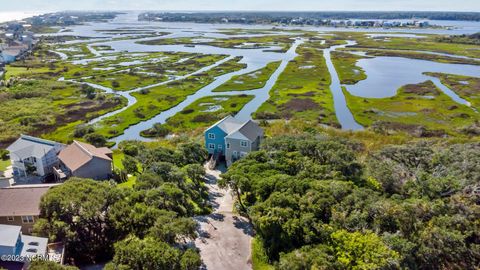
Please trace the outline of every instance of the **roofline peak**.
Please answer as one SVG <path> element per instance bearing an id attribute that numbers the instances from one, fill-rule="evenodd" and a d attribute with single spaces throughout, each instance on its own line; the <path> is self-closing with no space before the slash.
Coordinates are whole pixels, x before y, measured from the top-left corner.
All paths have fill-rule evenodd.
<path id="1" fill-rule="evenodd" d="M 93 158 L 93 154 L 87 149 L 82 145 L 81 144 L 81 143 L 75 140 L 73 142 L 84 152 L 92 158 Z"/>

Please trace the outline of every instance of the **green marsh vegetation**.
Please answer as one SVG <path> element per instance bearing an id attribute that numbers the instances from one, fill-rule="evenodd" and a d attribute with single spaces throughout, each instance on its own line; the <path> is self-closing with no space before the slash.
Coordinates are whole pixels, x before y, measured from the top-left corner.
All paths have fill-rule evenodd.
<path id="1" fill-rule="evenodd" d="M 96 50 L 99 51 L 105 52 L 105 51 L 109 52 L 107 51 L 113 51 L 113 48 L 111 46 L 107 45 L 92 45 L 91 47 Z"/>
<path id="2" fill-rule="evenodd" d="M 183 110 L 168 119 L 165 124 L 157 124 L 150 129 L 143 131 L 141 134 L 146 137 L 162 137 L 167 135 L 170 133 L 181 133 L 185 131 L 208 127 L 216 122 L 229 115 L 234 115 L 242 109 L 244 105 L 251 101 L 255 97 L 251 95 L 238 95 L 234 96 L 230 95 L 218 95 L 214 96 L 209 96 L 198 99 Z"/>
<path id="3" fill-rule="evenodd" d="M 104 119 L 95 125 L 95 131 L 101 134 L 108 138 L 114 137 L 122 134 L 124 130 L 130 126 L 149 119 L 164 111 L 177 105 L 184 100 L 189 95 L 193 94 L 200 89 L 214 81 L 215 77 L 242 69 L 246 65 L 239 63 L 242 57 L 236 57 L 203 73 L 191 76 L 182 80 L 172 82 L 146 90 L 132 93 L 133 96 L 137 99 L 137 103 L 125 110 L 113 116 Z"/>
<path id="4" fill-rule="evenodd" d="M 332 51 L 331 56 L 332 62 L 338 74 L 341 84 L 353 85 L 360 81 L 367 79 L 367 76 L 362 68 L 355 65 L 359 59 L 364 59 L 365 57 L 357 55 L 342 51 Z"/>
<path id="5" fill-rule="evenodd" d="M 475 33 L 477 34 L 467 35 L 461 35 L 447 36 L 436 38 L 440 42 L 452 43 L 469 44 L 480 45 L 480 33 Z"/>
<path id="6" fill-rule="evenodd" d="M 87 58 L 92 58 L 96 56 L 90 51 L 88 47 L 88 43 L 86 42 L 82 42 L 84 43 L 68 44 L 58 44 L 53 47 L 55 49 L 65 54 L 72 60 L 79 60 Z"/>
<path id="7" fill-rule="evenodd" d="M 475 77 L 471 77 L 459 75 L 439 73 L 425 73 L 426 75 L 436 77 L 446 86 L 450 89 L 455 92 L 461 97 L 471 103 L 471 106 L 479 111 L 480 111 L 480 78 Z"/>
<path id="8" fill-rule="evenodd" d="M 219 38 L 205 41 L 198 38 L 161 39 L 150 40 L 138 42 L 138 43 L 148 45 L 185 45 L 189 46 L 200 45 L 207 45 L 224 48 L 267 48 L 273 46 L 280 47 L 279 52 L 286 52 L 290 48 L 294 41 L 293 37 L 286 35 L 270 35 L 268 36 L 264 36 L 242 37 L 240 38 L 236 37 L 227 39 L 223 39 Z"/>
<path id="9" fill-rule="evenodd" d="M 281 61 L 278 61 L 269 63 L 264 67 L 246 74 L 234 76 L 230 80 L 213 90 L 215 92 L 236 91 L 240 91 L 259 89 L 265 86 L 267 82 L 271 76 L 277 69 L 281 63 Z"/>
<path id="10" fill-rule="evenodd" d="M 0 132 L 0 141 L 6 143 L 12 140 L 21 133 L 39 135 L 62 142 L 68 142 L 73 138 L 82 139 L 85 135 L 96 133 L 91 130 L 76 137 L 75 132 L 91 119 L 120 108 L 126 105 L 126 98 L 102 93 L 82 83 L 91 82 L 118 90 L 128 90 L 164 81 L 172 75 L 178 76 L 193 73 L 201 67 L 212 65 L 226 57 L 225 55 L 209 55 L 190 53 L 106 53 L 101 59 L 89 58 L 77 64 L 68 61 L 60 60 L 57 54 L 50 52 L 51 49 L 58 49 L 58 45 L 41 44 L 27 60 L 13 63 L 6 68 L 5 85 L 0 91 L 5 93 L 2 98 L 4 112 L 2 120 L 5 124 Z M 245 64 L 238 64 L 240 58 L 236 58 L 206 72 L 189 79 L 181 84 L 175 82 L 160 90 L 156 95 L 148 95 L 150 89 L 135 94 L 139 100 L 148 103 L 145 107 L 139 106 L 119 117 L 136 117 L 135 123 L 152 116 L 181 102 L 176 99 L 182 99 L 209 83 L 218 75 L 243 68 Z M 76 44 L 68 51 L 70 57 L 83 50 L 89 50 L 86 44 Z M 102 133 L 109 137 L 120 132 L 132 123 L 129 122 L 115 130 Z M 32 90 L 34 98 L 20 96 Z M 77 84 L 67 81 L 57 81 L 62 77 L 68 80 L 76 80 Z M 146 115 L 142 113 L 144 109 L 150 113 Z M 152 97 L 157 102 L 149 103 Z"/>
<path id="11" fill-rule="evenodd" d="M 261 35 L 274 34 L 278 31 L 277 30 L 273 28 L 269 29 L 250 29 L 238 28 L 235 28 L 231 29 L 219 29 L 218 32 L 219 33 L 227 35 L 235 36 L 236 35 Z M 282 32 L 284 32 L 283 29 Z"/>
<path id="12" fill-rule="evenodd" d="M 319 41 L 310 41 L 300 45 L 297 49 L 298 56 L 288 64 L 286 68 L 270 91 L 270 99 L 264 103 L 255 114 L 255 118 L 260 119 L 284 119 L 297 118 L 309 121 L 313 124 L 325 124 L 334 126 L 338 126 L 333 106 L 333 97 L 330 91 L 331 78 L 326 65 L 323 55 L 319 49 L 322 45 Z"/>
<path id="13" fill-rule="evenodd" d="M 16 62 L 11 65 L 7 66 L 5 80 L 0 88 L 0 145 L 4 146 L 13 141 L 22 133 L 40 136 L 47 133 L 54 132 L 57 128 L 80 121 L 85 121 L 106 113 L 120 108 L 126 105 L 126 99 L 117 97 L 109 94 L 105 94 L 88 87 L 68 82 L 56 80 L 58 73 L 64 69 L 54 61 L 55 57 L 41 46 L 30 56 L 25 60 Z M 69 137 L 57 138 L 62 142 L 69 142 Z"/>
<path id="14" fill-rule="evenodd" d="M 58 33 L 61 29 L 60 27 L 42 26 L 31 26 L 28 30 L 36 34 L 47 34 Z"/>
<path id="15" fill-rule="evenodd" d="M 432 54 L 419 52 L 410 51 L 402 50 L 385 50 L 367 49 L 365 53 L 369 56 L 381 56 L 398 57 L 402 57 L 406 58 L 423 60 L 432 61 L 441 63 L 458 64 L 480 65 L 480 61 L 474 59 L 462 58 L 458 58 L 449 56 Z"/>
<path id="16" fill-rule="evenodd" d="M 41 90 L 42 97 L 9 100 L 3 122 L 10 128 L 1 131 L 0 138 L 10 140 L 20 132 L 30 133 L 61 141 L 67 141 L 91 118 L 125 106 L 126 100 L 118 98 L 66 82 L 55 82 L 61 77 L 81 83 L 88 82 L 123 91 L 165 81 L 174 76 L 188 75 L 202 67 L 211 65 L 228 56 L 173 52 L 143 53 L 112 52 L 112 47 L 92 44 L 96 39 L 75 44 L 49 43 L 46 38 L 27 60 L 13 63 L 7 67 L 5 88 L 30 87 L 24 80 L 39 84 L 41 89 L 50 89 L 56 96 L 51 97 Z M 348 32 L 344 33 L 322 34 L 297 30 L 281 30 L 294 35 L 284 34 L 224 39 L 181 38 L 177 39 L 160 39 L 151 41 L 156 44 L 204 44 L 227 48 L 242 46 L 249 48 L 277 45 L 287 50 L 298 36 L 309 40 L 297 49 L 298 57 L 289 63 L 270 93 L 272 97 L 254 114 L 257 119 L 297 119 L 306 121 L 312 126 L 323 124 L 338 126 L 333 107 L 333 99 L 329 88 L 330 78 L 321 50 L 334 45 L 345 44 L 346 40 L 355 40 L 359 43 L 354 47 L 332 53 L 332 60 L 343 84 L 352 84 L 366 78 L 364 72 L 354 64 L 363 57 L 351 54 L 347 50 L 361 50 L 372 56 L 387 55 L 454 63 L 479 64 L 475 60 L 433 55 L 414 51 L 425 50 L 477 57 L 479 52 L 469 44 L 439 41 L 438 36 L 427 35 L 423 38 L 390 37 L 368 38 L 365 33 Z M 411 131 L 412 126 L 431 130 L 438 135 L 443 135 L 439 129 L 450 135 L 457 135 L 462 126 L 471 126 L 475 118 L 466 108 L 453 104 L 441 93 L 433 98 L 400 93 L 400 97 L 382 100 L 349 98 L 349 104 L 360 123 L 376 127 L 378 123 L 397 129 L 400 122 L 403 130 Z M 190 95 L 212 82 L 214 77 L 244 68 L 236 59 L 189 78 L 135 93 L 138 103 L 117 115 L 107 118 L 96 125 L 93 132 L 108 138 L 119 135 L 129 126 L 151 118 L 159 113 L 176 105 Z M 273 61 L 263 68 L 244 75 L 236 76 L 214 91 L 260 89 L 281 63 Z M 442 82 L 478 108 L 477 81 L 473 78 L 463 78 L 452 75 L 438 75 Z M 11 112 L 12 106 L 23 108 L 35 108 L 33 113 L 16 114 Z M 66 62 L 48 50 L 64 52 L 69 58 Z M 100 62 L 90 50 L 90 46 L 103 52 Z M 276 30 L 262 29 L 250 31 L 260 34 Z M 92 59 L 81 64 L 71 60 Z M 372 104 L 376 106 L 373 110 L 380 113 L 367 112 Z M 54 98 L 54 102 L 48 103 L 43 97 Z M 184 126 L 196 126 L 196 123 L 186 122 Z M 63 117 L 67 112 L 73 117 Z M 32 116 L 43 119 L 28 119 Z M 131 28 L 124 32 L 134 32 Z M 419 114 L 427 116 L 418 118 Z M 245 30 L 237 33 L 249 32 Z"/>
<path id="17" fill-rule="evenodd" d="M 442 53 L 471 57 L 476 58 L 480 58 L 480 52 L 477 45 L 470 44 L 452 43 L 439 42 L 437 39 L 438 35 L 420 35 L 424 38 L 390 37 L 386 37 L 372 38 L 366 35 L 366 33 L 352 32 L 335 32 L 335 34 L 338 38 L 354 40 L 359 44 L 352 46 L 352 48 L 360 48 L 390 50 L 428 51 Z"/>
<path id="18" fill-rule="evenodd" d="M 468 106 L 459 104 L 454 101 L 440 90 L 430 80 L 419 84 L 407 85 L 400 88 L 395 96 L 384 98 L 367 98 L 354 96 L 344 89 L 344 93 L 346 97 L 348 106 L 357 122 L 367 127 L 371 127 L 375 130 L 381 132 L 386 132 L 390 130 L 407 132 L 412 135 L 424 137 L 450 135 L 462 135 L 462 129 L 472 125 L 478 120 L 478 114 Z"/>
<path id="19" fill-rule="evenodd" d="M 147 54 L 137 53 L 115 53 L 113 54 L 108 54 L 102 59 L 95 59 L 84 64 L 67 66 L 68 70 L 64 75 L 66 79 L 74 79 L 83 82 L 88 82 L 93 83 L 119 91 L 127 91 L 168 80 L 172 76 L 179 76 L 189 74 L 199 69 L 197 68 L 211 65 L 225 58 L 225 55 L 211 55 L 180 53 L 151 53 Z"/>

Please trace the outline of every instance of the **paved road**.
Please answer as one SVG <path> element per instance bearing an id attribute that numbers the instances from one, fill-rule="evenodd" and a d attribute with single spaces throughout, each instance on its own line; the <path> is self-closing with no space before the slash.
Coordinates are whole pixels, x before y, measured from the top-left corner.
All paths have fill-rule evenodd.
<path id="1" fill-rule="evenodd" d="M 253 232 L 251 227 L 246 219 L 233 213 L 232 212 L 234 201 L 229 191 L 220 189 L 216 183 L 220 175 L 221 171 L 217 170 L 213 171 L 207 169 L 207 184 L 209 188 L 211 202 L 214 208 L 214 212 L 207 216 L 196 217 L 196 219 L 199 224 L 199 238 L 195 241 L 195 245 L 200 249 L 200 253 L 204 264 L 202 269 L 215 270 L 242 270 L 251 269 L 251 243 Z"/>

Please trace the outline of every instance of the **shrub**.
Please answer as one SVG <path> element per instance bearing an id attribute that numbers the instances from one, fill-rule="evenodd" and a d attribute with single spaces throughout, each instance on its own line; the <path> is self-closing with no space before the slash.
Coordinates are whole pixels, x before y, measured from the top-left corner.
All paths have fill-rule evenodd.
<path id="1" fill-rule="evenodd" d="M 106 139 L 103 135 L 94 133 L 89 133 L 91 134 L 87 134 L 84 138 L 87 142 L 97 147 L 103 147 L 107 144 L 107 140 Z"/>
<path id="2" fill-rule="evenodd" d="M 142 131 L 141 135 L 145 137 L 163 137 L 167 136 L 170 132 L 170 129 L 166 126 L 160 123 L 156 123 L 153 127 L 147 130 L 143 131 Z"/>
<path id="3" fill-rule="evenodd" d="M 7 160 L 9 157 L 9 153 L 8 151 L 4 149 L 0 149 L 0 159 L 3 160 Z"/>
<path id="4" fill-rule="evenodd" d="M 194 109 L 185 109 L 183 110 L 179 113 L 185 114 L 189 114 L 194 112 Z"/>
<path id="5" fill-rule="evenodd" d="M 151 92 L 150 91 L 149 89 L 142 89 L 138 92 L 141 94 L 145 95 Z"/>
<path id="6" fill-rule="evenodd" d="M 81 124 L 83 125 L 77 125 L 74 130 L 73 135 L 76 138 L 81 138 L 88 134 L 92 133 L 94 132 L 94 128 L 92 126 Z"/>

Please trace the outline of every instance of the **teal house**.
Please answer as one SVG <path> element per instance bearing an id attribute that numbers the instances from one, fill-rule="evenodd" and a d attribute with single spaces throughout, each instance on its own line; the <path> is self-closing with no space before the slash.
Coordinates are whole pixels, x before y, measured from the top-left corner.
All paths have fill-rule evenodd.
<path id="1" fill-rule="evenodd" d="M 263 138 L 263 130 L 254 121 L 250 120 L 243 122 L 231 116 L 227 116 L 207 129 L 205 132 L 205 146 L 209 154 L 215 157 L 215 159 L 224 158 L 228 167 L 235 161 L 251 152 L 259 149 L 260 142 Z"/>

